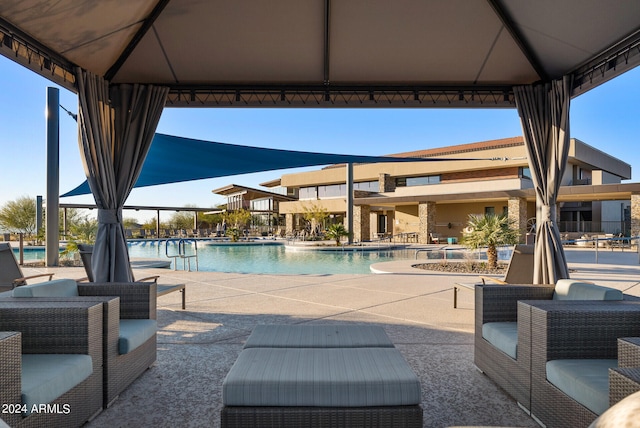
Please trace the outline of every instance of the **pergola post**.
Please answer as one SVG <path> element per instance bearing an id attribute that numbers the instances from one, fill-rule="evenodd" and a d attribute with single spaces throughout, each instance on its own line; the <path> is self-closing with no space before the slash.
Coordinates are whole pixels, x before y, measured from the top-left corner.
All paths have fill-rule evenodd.
<path id="1" fill-rule="evenodd" d="M 59 147 L 59 88 L 47 87 L 46 110 L 47 147 L 46 198 L 46 231 L 45 244 L 46 266 L 58 266 L 59 262 Z"/>

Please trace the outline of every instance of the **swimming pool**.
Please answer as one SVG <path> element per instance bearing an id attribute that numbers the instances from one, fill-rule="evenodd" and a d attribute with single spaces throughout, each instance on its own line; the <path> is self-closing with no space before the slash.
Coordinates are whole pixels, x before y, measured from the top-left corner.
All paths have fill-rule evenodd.
<path id="1" fill-rule="evenodd" d="M 336 274 L 341 273 L 370 274 L 370 264 L 401 259 L 416 260 L 417 264 L 424 259 L 442 259 L 445 253 L 447 259 L 463 259 L 469 257 L 465 250 L 457 249 L 443 251 L 433 248 L 428 252 L 420 254 L 417 260 L 415 248 L 395 249 L 382 249 L 366 251 L 286 251 L 284 245 L 270 241 L 260 244 L 255 243 L 248 245 L 240 243 L 231 245 L 227 244 L 213 245 L 211 241 L 200 240 L 198 244 L 198 267 L 200 271 L 232 272 L 240 273 L 291 274 Z M 166 259 L 165 241 L 150 241 L 128 241 L 130 258 L 153 258 Z M 26 262 L 40 260 L 44 260 L 44 247 L 24 247 L 24 258 Z M 499 252 L 499 260 L 509 260 L 510 250 L 501 250 Z M 169 255 L 178 254 L 175 242 L 170 245 Z M 186 249 L 188 254 L 193 252 L 187 241 Z M 182 270 L 183 262 L 178 258 L 178 269 Z M 486 254 L 481 254 L 479 258 L 486 259 Z M 192 263 L 192 270 L 195 270 L 195 263 Z M 18 258 L 17 249 L 13 251 Z"/>
<path id="2" fill-rule="evenodd" d="M 198 242 L 198 265 L 200 271 L 234 272 L 239 273 L 292 274 L 331 274 L 344 273 L 367 274 L 371 273 L 369 266 L 374 263 L 388 261 L 400 258 L 414 258 L 414 250 L 389 250 L 383 249 L 371 251 L 312 251 L 296 252 L 286 251 L 284 245 L 279 244 L 251 245 L 236 244 L 208 245 L 203 242 Z M 129 252 L 131 257 L 166 258 L 166 252 L 164 243 L 158 245 L 157 241 L 129 242 Z M 176 254 L 175 248 L 170 247 L 169 254 Z M 178 269 L 182 269 L 182 262 L 178 260 Z"/>

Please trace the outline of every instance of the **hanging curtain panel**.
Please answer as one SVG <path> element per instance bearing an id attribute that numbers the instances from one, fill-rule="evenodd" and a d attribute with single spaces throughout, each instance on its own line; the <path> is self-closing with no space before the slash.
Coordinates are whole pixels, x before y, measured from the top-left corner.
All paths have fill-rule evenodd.
<path id="1" fill-rule="evenodd" d="M 77 73 L 78 79 L 79 114 L 79 146 L 88 183 L 98 208 L 98 230 L 92 258 L 92 270 L 96 282 L 132 282 L 133 278 L 122 222 L 122 208 L 141 171 L 165 103 L 169 88 L 139 85 L 110 85 L 100 77 L 79 69 Z"/>
<path id="2" fill-rule="evenodd" d="M 532 179 L 536 192 L 536 235 L 533 282 L 537 284 L 554 284 L 560 279 L 569 277 L 566 261 L 557 224 L 557 196 L 568 158 L 569 142 L 569 116 L 571 77 L 565 76 L 562 80 L 514 88 L 515 99 L 522 126 Z"/>

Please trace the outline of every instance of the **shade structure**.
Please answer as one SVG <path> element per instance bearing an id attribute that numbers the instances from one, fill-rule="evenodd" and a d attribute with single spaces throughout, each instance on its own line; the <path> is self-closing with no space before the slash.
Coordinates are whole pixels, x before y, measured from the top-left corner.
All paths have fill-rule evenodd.
<path id="1" fill-rule="evenodd" d="M 134 187 L 142 187 L 258 172 L 312 166 L 346 163 L 415 162 L 452 160 L 441 158 L 429 158 L 335 154 L 254 147 L 208 141 L 161 134 L 155 134 L 141 173 Z M 61 196 L 65 197 L 92 193 L 86 181 L 77 187 Z M 455 158 L 460 161 L 475 160 L 471 158 Z"/>
<path id="2" fill-rule="evenodd" d="M 548 83 L 514 88 L 516 101 L 521 121 L 532 179 L 536 193 L 536 236 L 533 280 L 535 284 L 554 284 L 560 279 L 569 277 L 568 270 L 557 223 L 557 215 L 556 200 L 567 161 L 569 148 L 569 114 L 571 77 L 567 77 Z"/>
<path id="3" fill-rule="evenodd" d="M 377 108 L 400 107 L 515 107 L 512 87 L 574 75 L 573 97 L 639 64 L 640 60 L 640 3 L 632 0 L 347 0 L 138 0 L 134 1 L 23 0 L 0 2 L 0 53 L 75 92 L 75 65 L 89 71 L 112 83 L 139 83 L 171 87 L 166 106 L 213 107 L 370 107 Z"/>

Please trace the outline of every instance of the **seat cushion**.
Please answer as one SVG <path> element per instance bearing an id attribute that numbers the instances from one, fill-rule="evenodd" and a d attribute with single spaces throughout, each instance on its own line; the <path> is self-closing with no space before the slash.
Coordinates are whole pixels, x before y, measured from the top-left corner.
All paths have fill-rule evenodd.
<path id="1" fill-rule="evenodd" d="M 71 279 L 59 279 L 55 280 L 49 281 L 17 287 L 12 290 L 13 297 L 70 297 L 79 295 L 76 281 Z"/>
<path id="2" fill-rule="evenodd" d="M 148 319 L 122 319 L 119 323 L 119 337 L 118 346 L 119 354 L 123 355 L 133 351 L 134 350 L 156 334 L 157 330 L 157 321 Z"/>
<path id="3" fill-rule="evenodd" d="M 354 407 L 377 406 L 414 405 L 421 403 L 420 381 L 396 348 L 249 348 L 242 351 L 223 382 L 223 404 L 227 406 L 285 406 Z"/>
<path id="4" fill-rule="evenodd" d="M 614 288 L 599 286 L 595 284 L 566 279 L 560 279 L 556 284 L 553 296 L 553 300 L 623 300 L 623 292 Z"/>
<path id="5" fill-rule="evenodd" d="M 79 384 L 90 376 L 93 371 L 92 359 L 89 355 L 79 354 L 23 354 L 21 380 L 22 384 L 22 404 L 26 405 L 28 415 L 31 411 L 33 406 L 50 403 Z"/>
<path id="6" fill-rule="evenodd" d="M 315 347 L 323 348 L 342 347 L 395 347 L 382 327 L 369 325 L 256 325 L 243 348 L 264 347 L 278 348 L 283 347 L 287 348 L 298 347 L 310 348 Z"/>
<path id="7" fill-rule="evenodd" d="M 500 350 L 515 360 L 517 357 L 517 344 L 518 340 L 517 329 L 517 322 L 492 322 L 483 324 L 482 329 L 482 337 L 490 343 L 496 348 Z"/>
<path id="8" fill-rule="evenodd" d="M 617 360 L 613 359 L 567 359 L 548 361 L 546 365 L 547 380 L 567 395 L 593 412 L 599 415 L 606 411 L 609 406 L 609 382 L 608 369 L 617 367 Z"/>

